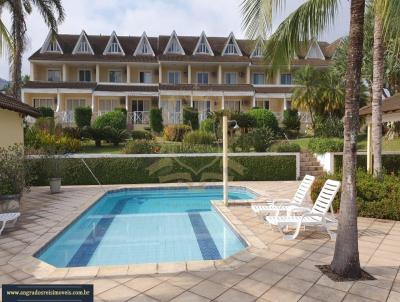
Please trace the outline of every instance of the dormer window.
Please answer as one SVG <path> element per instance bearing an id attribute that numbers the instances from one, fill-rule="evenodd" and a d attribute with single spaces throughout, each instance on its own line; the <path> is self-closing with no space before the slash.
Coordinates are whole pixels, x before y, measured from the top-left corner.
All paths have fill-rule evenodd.
<path id="1" fill-rule="evenodd" d="M 94 52 L 89 42 L 86 34 L 83 30 L 74 48 L 72 53 L 73 55 L 78 54 L 90 54 L 94 55 Z"/>
<path id="2" fill-rule="evenodd" d="M 54 41 L 50 41 L 47 48 L 47 52 L 61 52 L 61 50 L 56 40 L 52 40 Z"/>
<path id="3" fill-rule="evenodd" d="M 234 33 L 231 33 L 225 46 L 223 50 L 222 55 L 238 55 L 242 56 L 242 52 L 241 51 L 233 34 Z"/>
<path id="4" fill-rule="evenodd" d="M 251 57 L 255 57 L 258 58 L 263 57 L 263 49 L 261 44 L 262 43 L 258 42 L 252 54 L 251 53 Z"/>
<path id="5" fill-rule="evenodd" d="M 114 37 L 110 45 L 109 52 L 112 53 L 121 53 L 121 49 L 119 44 L 115 37 Z"/>
<path id="6" fill-rule="evenodd" d="M 175 31 L 174 31 L 171 36 L 165 49 L 164 54 L 176 54 L 185 55 L 185 53 L 179 41 Z"/>
<path id="7" fill-rule="evenodd" d="M 308 51 L 307 56 L 306 54 L 306 59 L 319 59 L 324 60 L 325 58 L 325 57 L 317 41 L 313 40 Z"/>
<path id="8" fill-rule="evenodd" d="M 195 50 L 193 54 L 195 55 L 197 54 L 210 55 L 214 55 L 210 45 L 208 41 L 204 32 L 203 31 L 196 46 Z"/>
<path id="9" fill-rule="evenodd" d="M 144 32 L 142 35 L 137 47 L 133 55 L 135 56 L 140 55 L 150 55 L 154 56 L 155 55 L 153 50 L 151 46 L 147 37 L 146 33 Z"/>
<path id="10" fill-rule="evenodd" d="M 103 54 L 105 55 L 110 54 L 125 55 L 125 54 L 115 32 L 113 32 L 107 45 L 105 50 Z"/>

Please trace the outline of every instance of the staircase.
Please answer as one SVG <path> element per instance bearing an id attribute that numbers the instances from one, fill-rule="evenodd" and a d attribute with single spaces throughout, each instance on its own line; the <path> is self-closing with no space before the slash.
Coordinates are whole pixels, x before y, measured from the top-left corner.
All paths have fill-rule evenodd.
<path id="1" fill-rule="evenodd" d="M 323 168 L 322 168 L 317 160 L 312 153 L 308 152 L 302 152 L 300 156 L 300 177 L 302 180 L 306 174 L 311 175 L 316 177 L 323 176 L 324 174 Z"/>

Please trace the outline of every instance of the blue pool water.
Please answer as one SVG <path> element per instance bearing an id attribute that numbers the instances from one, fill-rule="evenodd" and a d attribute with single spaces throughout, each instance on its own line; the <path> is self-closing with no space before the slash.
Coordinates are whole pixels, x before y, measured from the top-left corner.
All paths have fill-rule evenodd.
<path id="1" fill-rule="evenodd" d="M 214 260 L 228 257 L 246 247 L 243 240 L 237 235 L 211 205 L 210 200 L 222 200 L 222 187 L 200 187 L 198 188 L 146 189 L 137 189 L 109 192 L 84 213 L 61 234 L 36 254 L 38 258 L 57 267 L 71 267 L 169 262 L 199 260 Z M 250 192 L 240 188 L 231 187 L 229 191 L 229 199 L 252 199 L 256 197 Z"/>

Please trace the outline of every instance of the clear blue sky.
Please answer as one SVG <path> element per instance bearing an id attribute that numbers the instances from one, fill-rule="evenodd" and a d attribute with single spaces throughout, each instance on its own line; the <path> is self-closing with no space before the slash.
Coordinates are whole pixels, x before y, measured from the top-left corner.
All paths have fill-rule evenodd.
<path id="1" fill-rule="evenodd" d="M 83 28 L 89 34 L 109 34 L 114 30 L 121 35 L 141 35 L 144 30 L 149 36 L 163 34 L 168 35 L 175 29 L 179 35 L 199 35 L 203 29 L 208 36 L 227 36 L 232 30 L 238 38 L 244 37 L 241 27 L 241 16 L 239 6 L 242 0 L 120 0 L 116 1 L 104 0 L 63 0 L 67 16 L 65 21 L 60 27 L 59 33 L 68 33 L 79 34 Z M 27 58 L 41 46 L 48 32 L 38 13 L 35 11 L 28 19 L 28 34 L 29 40 L 23 63 L 23 74 L 29 74 L 29 65 Z M 349 4 L 347 0 L 341 0 L 341 6 L 335 26 L 319 38 L 323 40 L 332 41 L 343 35 L 347 34 L 349 25 Z M 285 8 L 285 13 L 277 17 L 274 23 L 278 25 L 282 18 L 304 2 L 304 0 L 289 0 Z M 2 57 L 0 61 L 0 77 L 9 79 L 9 69 L 7 57 Z M 2 18 L 8 23 L 9 19 L 7 12 L 3 12 Z"/>

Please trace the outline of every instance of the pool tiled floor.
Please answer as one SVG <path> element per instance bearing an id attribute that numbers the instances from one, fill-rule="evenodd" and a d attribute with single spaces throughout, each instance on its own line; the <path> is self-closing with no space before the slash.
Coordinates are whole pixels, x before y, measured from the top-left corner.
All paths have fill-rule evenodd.
<path id="1" fill-rule="evenodd" d="M 90 187 L 68 187 L 63 189 L 63 193 L 49 196 L 47 188 L 34 188 L 23 197 L 23 211 L 21 219 L 15 228 L 6 230 L 0 238 L 0 283 L 58 284 L 83 283 L 94 284 L 96 301 L 218 301 L 236 302 L 257 301 L 263 302 L 285 301 L 400 301 L 400 222 L 359 218 L 359 237 L 360 257 L 363 268 L 375 276 L 378 280 L 372 281 L 336 283 L 323 276 L 315 266 L 317 264 L 327 264 L 332 260 L 334 245 L 328 235 L 317 230 L 304 232 L 296 241 L 283 241 L 280 234 L 272 230 L 246 206 L 219 207 L 222 213 L 233 223 L 235 227 L 251 244 L 250 248 L 225 261 L 214 261 L 168 264 L 153 264 L 125 267 L 77 268 L 52 270 L 41 262 L 29 263 L 26 259 L 77 216 L 88 201 L 99 195 L 99 188 Z M 245 186 L 263 195 L 280 198 L 291 196 L 297 187 L 299 182 L 241 182 L 233 184 Z"/>

